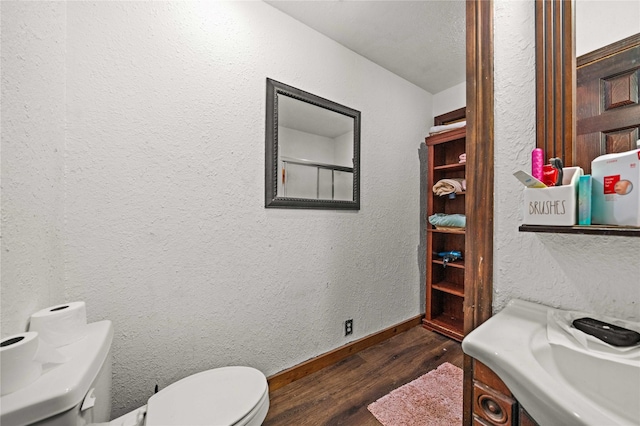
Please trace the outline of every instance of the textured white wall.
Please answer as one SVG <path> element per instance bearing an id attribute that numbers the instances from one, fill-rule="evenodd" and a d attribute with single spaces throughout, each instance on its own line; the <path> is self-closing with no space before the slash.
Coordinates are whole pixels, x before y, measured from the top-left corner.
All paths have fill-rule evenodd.
<path id="1" fill-rule="evenodd" d="M 63 263 L 61 245 L 61 234 L 63 207 L 63 176 L 65 93 L 65 4 L 56 2 L 19 2 L 1 1 L 0 6 L 1 32 L 1 152 L 2 221 L 1 260 L 1 330 L 3 336 L 25 331 L 30 313 L 63 301 Z"/>
<path id="2" fill-rule="evenodd" d="M 33 155 L 27 146 L 3 159 L 3 179 L 48 186 L 53 177 L 56 184 L 35 194 L 14 191 L 16 203 L 7 204 L 6 221 L 25 221 L 28 228 L 12 230 L 12 242 L 24 237 L 33 244 L 58 222 L 58 211 L 65 211 L 64 231 L 53 238 L 64 256 L 65 287 L 60 293 L 55 282 L 39 282 L 4 293 L 6 278 L 16 276 L 32 256 L 43 256 L 32 275 L 34 282 L 48 277 L 50 257 L 61 263 L 57 247 L 42 254 L 34 248 L 20 252 L 3 269 L 3 323 L 19 329 L 47 293 L 68 300 L 86 300 L 89 320 L 111 319 L 114 323 L 114 416 L 144 404 L 158 382 L 161 388 L 196 371 L 231 364 L 252 365 L 269 375 L 420 313 L 421 302 L 416 247 L 419 242 L 419 166 L 417 151 L 431 121 L 431 95 L 261 2 L 67 2 L 55 20 L 60 32 L 38 40 L 36 52 L 23 51 L 16 40 L 3 38 L 3 69 L 6 49 L 9 70 L 20 66 L 22 54 L 37 58 L 42 73 L 24 81 L 33 86 L 35 101 L 53 110 L 48 129 L 29 122 L 22 133 L 51 134 L 66 117 L 65 173 L 60 192 L 61 151 L 38 154 L 37 158 L 23 158 L 22 167 L 4 168 L 17 157 Z M 362 111 L 361 208 L 360 212 L 264 209 L 264 160 L 265 96 L 267 76 Z M 20 202 L 30 209 L 47 208 L 33 219 L 13 219 L 20 211 Z M 354 335 L 343 337 L 343 320 L 354 318 Z M 8 10 L 3 2 L 3 24 L 23 15 Z M 41 23 L 28 21 L 24 28 L 39 32 Z M 64 74 L 61 61 L 66 61 L 66 94 Z"/>
<path id="3" fill-rule="evenodd" d="M 494 311 L 500 310 L 513 297 L 565 308 L 598 313 L 640 321 L 640 242 L 639 238 L 577 235 L 519 233 L 518 228 L 522 221 L 522 185 L 511 175 L 515 170 L 530 170 L 530 152 L 535 146 L 535 65 L 534 6 L 532 1 L 496 1 L 495 6 L 495 166 Z"/>
<path id="4" fill-rule="evenodd" d="M 466 82 L 461 83 L 451 87 L 433 95 L 433 115 L 436 116 L 461 108 L 466 106 Z"/>

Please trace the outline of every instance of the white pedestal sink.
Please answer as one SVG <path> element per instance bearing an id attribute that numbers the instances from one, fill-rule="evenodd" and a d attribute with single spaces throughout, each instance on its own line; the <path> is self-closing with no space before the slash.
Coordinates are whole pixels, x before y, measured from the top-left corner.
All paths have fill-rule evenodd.
<path id="1" fill-rule="evenodd" d="M 519 402 L 540 425 L 591 425 L 595 426 L 616 425 L 640 425 L 640 346 L 620 350 L 616 348 L 599 350 L 584 346 L 570 336 L 559 344 L 556 339 L 548 340 L 547 322 L 565 312 L 542 305 L 514 299 L 501 311 L 465 337 L 462 343 L 464 352 L 491 368 L 509 388 Z M 640 330 L 640 323 L 628 323 L 631 329 Z"/>

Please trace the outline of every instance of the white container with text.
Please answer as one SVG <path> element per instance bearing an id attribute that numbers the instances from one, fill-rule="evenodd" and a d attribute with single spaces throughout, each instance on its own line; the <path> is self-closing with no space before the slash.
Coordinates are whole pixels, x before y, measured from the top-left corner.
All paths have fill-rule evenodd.
<path id="1" fill-rule="evenodd" d="M 533 225 L 572 226 L 577 224 L 577 197 L 579 176 L 583 175 L 583 169 L 579 167 L 565 167 L 563 170 L 563 185 L 544 188 L 524 188 L 524 224 Z"/>

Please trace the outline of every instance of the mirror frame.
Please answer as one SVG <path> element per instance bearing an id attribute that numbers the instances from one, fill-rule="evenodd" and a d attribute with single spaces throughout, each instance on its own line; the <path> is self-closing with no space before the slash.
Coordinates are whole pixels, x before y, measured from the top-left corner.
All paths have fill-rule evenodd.
<path id="1" fill-rule="evenodd" d="M 536 146 L 544 150 L 546 157 L 561 157 L 565 165 L 574 165 L 574 143 L 576 134 L 575 109 L 576 62 L 574 29 L 575 23 L 575 8 L 572 0 L 545 0 L 535 2 L 535 38 L 536 62 Z"/>
<path id="2" fill-rule="evenodd" d="M 361 112 L 274 80 L 267 77 L 266 82 L 266 117 L 265 140 L 265 208 L 272 208 L 335 209 L 344 210 L 360 210 L 360 154 Z M 283 95 L 353 118 L 354 122 L 353 173 L 353 201 L 341 200 L 307 199 L 303 198 L 281 197 L 277 196 L 278 176 L 278 95 Z"/>

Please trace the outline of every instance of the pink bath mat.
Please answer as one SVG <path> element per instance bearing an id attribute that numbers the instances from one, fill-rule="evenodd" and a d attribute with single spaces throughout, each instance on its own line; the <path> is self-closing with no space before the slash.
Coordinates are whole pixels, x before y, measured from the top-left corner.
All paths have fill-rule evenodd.
<path id="1" fill-rule="evenodd" d="M 462 424 L 463 388 L 463 370 L 449 363 L 444 363 L 436 369 L 431 371 L 415 380 L 396 389 L 371 404 L 366 408 L 385 426 L 449 426 Z"/>

